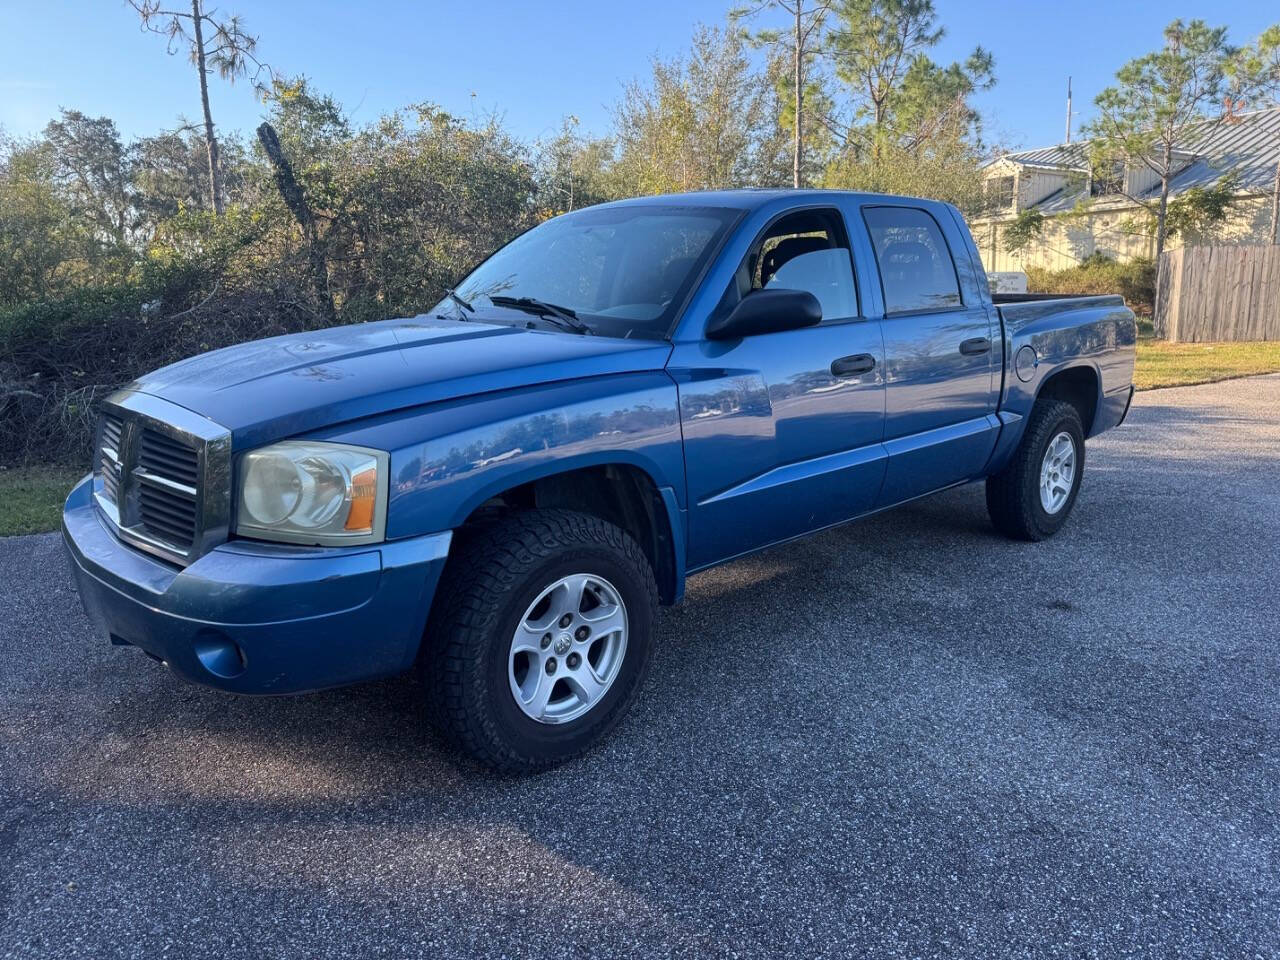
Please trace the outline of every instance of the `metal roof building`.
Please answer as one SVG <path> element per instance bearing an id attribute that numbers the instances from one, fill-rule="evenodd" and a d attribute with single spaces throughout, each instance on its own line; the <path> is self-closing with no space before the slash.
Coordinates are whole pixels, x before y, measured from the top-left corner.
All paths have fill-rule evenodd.
<path id="1" fill-rule="evenodd" d="M 1253 195 L 1268 194 L 1272 191 L 1280 158 L 1280 106 L 1235 115 L 1234 120 L 1206 124 L 1203 132 L 1189 139 L 1181 152 L 1187 161 L 1170 182 L 1171 196 L 1193 187 L 1211 187 L 1227 174 L 1235 175 L 1239 192 Z M 1052 193 L 1032 199 L 1018 210 L 1034 207 L 1047 214 L 1071 210 L 1086 190 L 1090 167 L 1088 157 L 1089 141 L 1072 143 L 1005 154 L 988 163 L 989 169 L 1003 162 L 1026 168 L 1077 174 Z M 1144 200 L 1159 197 L 1159 180 L 1132 195 Z"/>
<path id="2" fill-rule="evenodd" d="M 1121 260 L 1152 255 L 1154 244 L 1148 220 L 1152 202 L 1160 196 L 1160 181 L 1143 163 L 1101 174 L 1091 169 L 1089 140 L 1004 154 L 985 164 L 984 177 L 987 200 L 986 211 L 969 219 L 988 270 L 1021 270 L 1034 265 L 1061 270 L 1097 252 Z M 1239 114 L 1222 122 L 1207 122 L 1174 153 L 1179 162 L 1169 184 L 1171 200 L 1193 187 L 1210 188 L 1229 175 L 1235 185 L 1236 202 L 1211 239 L 1174 237 L 1174 246 L 1183 242 L 1267 243 L 1270 237 L 1272 196 L 1280 162 L 1280 110 L 1279 106 Z M 1024 249 L 1008 251 L 1001 240 L 1008 223 L 1030 209 L 1049 217 L 1037 243 Z"/>

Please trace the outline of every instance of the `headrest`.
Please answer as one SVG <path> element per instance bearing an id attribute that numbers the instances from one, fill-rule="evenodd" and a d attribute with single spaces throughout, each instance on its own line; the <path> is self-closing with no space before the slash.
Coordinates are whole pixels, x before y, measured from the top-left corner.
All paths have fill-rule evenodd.
<path id="1" fill-rule="evenodd" d="M 764 254 L 761 275 L 762 285 L 767 285 L 769 281 L 784 264 L 798 256 L 830 248 L 830 241 L 825 236 L 799 236 L 785 239 Z"/>

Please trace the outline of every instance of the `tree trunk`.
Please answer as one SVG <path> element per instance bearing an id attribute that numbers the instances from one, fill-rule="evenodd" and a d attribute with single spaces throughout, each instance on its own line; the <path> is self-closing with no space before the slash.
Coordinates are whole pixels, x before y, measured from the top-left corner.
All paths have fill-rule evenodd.
<path id="1" fill-rule="evenodd" d="M 1272 245 L 1280 244 L 1280 161 L 1278 161 L 1274 183 L 1271 207 L 1271 230 L 1270 241 Z"/>
<path id="2" fill-rule="evenodd" d="M 307 249 L 314 294 L 327 320 L 332 322 L 335 318 L 335 310 L 331 293 L 329 289 L 327 265 L 314 220 L 302 188 L 297 182 L 291 167 L 280 146 L 277 133 L 269 123 L 264 122 L 257 129 L 258 138 L 273 168 L 275 182 L 285 204 L 293 214 L 302 230 Z"/>
<path id="3" fill-rule="evenodd" d="M 793 186 L 798 189 L 801 185 L 801 169 L 803 145 L 803 122 L 802 118 L 803 102 L 802 63 L 802 18 L 803 0 L 796 0 L 795 17 L 794 62 L 794 110 L 793 133 Z"/>
<path id="4" fill-rule="evenodd" d="M 872 133 L 873 137 L 871 155 L 873 171 L 878 172 L 881 153 L 881 133 L 886 111 L 887 95 L 873 99 L 874 115 L 873 129 Z"/>
<path id="5" fill-rule="evenodd" d="M 208 160 L 211 201 L 216 215 L 221 216 L 224 212 L 221 190 L 219 162 L 219 152 L 212 119 L 208 92 L 206 55 L 203 44 L 201 0 L 192 0 L 194 41 L 205 129 L 205 138 Z"/>
<path id="6" fill-rule="evenodd" d="M 1157 264 L 1164 250 L 1166 238 L 1168 199 L 1168 176 L 1161 178 L 1161 192 L 1158 203 L 1154 258 Z"/>
<path id="7" fill-rule="evenodd" d="M 1171 147 L 1167 142 L 1164 149 L 1164 163 L 1162 168 L 1161 187 L 1157 213 L 1157 217 L 1154 261 L 1158 278 L 1160 269 L 1160 259 L 1165 247 L 1170 173 L 1172 158 Z M 1158 315 L 1162 293 L 1157 282 L 1153 306 L 1153 317 Z"/>

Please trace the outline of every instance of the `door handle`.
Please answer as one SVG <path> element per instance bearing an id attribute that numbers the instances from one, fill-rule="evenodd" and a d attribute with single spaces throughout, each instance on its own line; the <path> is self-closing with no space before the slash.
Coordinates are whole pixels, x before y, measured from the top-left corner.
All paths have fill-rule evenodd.
<path id="1" fill-rule="evenodd" d="M 830 369 L 833 376 L 840 377 L 848 377 L 869 372 L 875 368 L 875 358 L 870 354 L 860 354 L 840 358 L 832 362 Z"/>
<path id="2" fill-rule="evenodd" d="M 959 349 L 962 354 L 971 355 L 983 354 L 989 352 L 991 348 L 991 342 L 989 338 L 983 337 L 968 339 L 960 344 Z"/>

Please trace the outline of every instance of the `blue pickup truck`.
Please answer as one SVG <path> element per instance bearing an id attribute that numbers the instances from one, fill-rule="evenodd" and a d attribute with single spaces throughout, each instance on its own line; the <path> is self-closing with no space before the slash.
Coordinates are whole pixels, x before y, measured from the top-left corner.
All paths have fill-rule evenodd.
<path id="1" fill-rule="evenodd" d="M 419 669 L 435 723 L 467 752 L 500 771 L 534 771 L 578 754 L 609 732 L 636 696 L 650 658 L 656 606 L 680 602 L 689 573 L 955 485 L 984 479 L 992 523 L 1010 537 L 1039 541 L 1063 527 L 1081 487 L 1086 438 L 1121 424 L 1131 403 L 1136 321 L 1120 297 L 993 299 L 972 238 L 957 209 L 942 202 L 856 193 L 782 190 L 714 192 L 614 202 L 558 216 L 519 236 L 477 268 L 425 315 L 261 340 L 197 356 L 143 377 L 104 403 L 92 472 L 68 496 L 62 525 L 80 595 L 90 618 L 114 644 L 135 646 L 188 680 L 243 694 L 296 693 Z"/>

